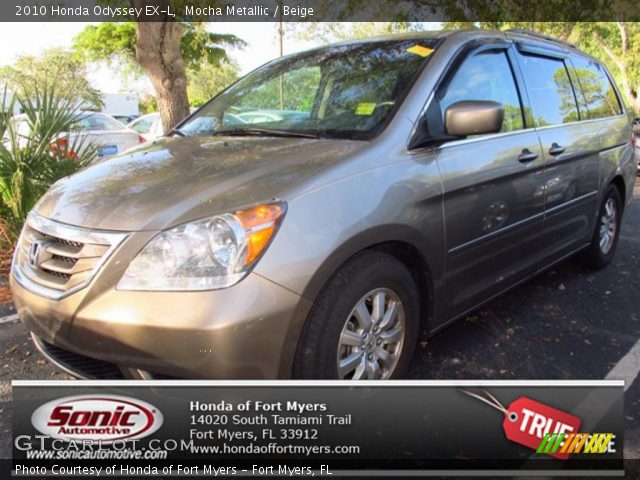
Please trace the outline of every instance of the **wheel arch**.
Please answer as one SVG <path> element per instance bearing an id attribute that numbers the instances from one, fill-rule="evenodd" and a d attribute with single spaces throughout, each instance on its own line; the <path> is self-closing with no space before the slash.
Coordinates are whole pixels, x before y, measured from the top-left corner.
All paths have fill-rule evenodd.
<path id="1" fill-rule="evenodd" d="M 411 274 L 416 285 L 419 304 L 420 320 L 420 332 L 424 337 L 433 326 L 433 320 L 435 303 L 433 274 L 430 265 L 420 251 L 413 245 L 404 241 L 387 241 L 370 246 L 367 250 L 373 250 L 385 253 L 395 258 L 403 264 Z"/>
<path id="2" fill-rule="evenodd" d="M 290 354 L 290 376 L 297 377 L 295 359 L 300 357 L 300 346 L 309 317 L 318 303 L 319 297 L 344 266 L 361 255 L 370 252 L 387 255 L 398 261 L 405 267 L 412 277 L 416 286 L 416 298 L 418 305 L 419 322 L 417 326 L 418 339 L 423 338 L 433 325 L 432 320 L 435 314 L 437 296 L 433 268 L 428 259 L 421 251 L 422 244 L 416 239 L 415 243 L 404 237 L 400 239 L 383 238 L 382 235 L 374 236 L 369 236 L 372 232 L 365 232 L 370 240 L 375 238 L 376 242 L 361 243 L 362 239 L 355 237 L 340 248 L 338 253 L 331 256 L 331 260 L 327 260 L 326 264 L 319 268 L 311 285 L 305 291 L 306 300 L 312 302 L 311 308 L 304 317 L 300 319 L 296 329 L 290 330 L 288 339 L 286 343 L 292 347 Z M 358 244 L 359 248 L 349 248 Z"/>
<path id="3" fill-rule="evenodd" d="M 416 284 L 420 307 L 421 330 L 429 330 L 433 325 L 433 320 L 436 314 L 436 292 L 437 278 L 442 275 L 443 263 L 443 243 L 427 238 L 412 228 L 404 225 L 388 225 L 371 228 L 349 239 L 333 252 L 316 271 L 303 292 L 302 296 L 314 304 L 324 287 L 339 270 L 344 265 L 363 251 L 374 250 L 391 255 L 403 264 L 410 272 Z"/>
<path id="4" fill-rule="evenodd" d="M 418 291 L 420 314 L 420 333 L 432 330 L 439 315 L 438 294 L 438 279 L 443 277 L 445 252 L 443 231 L 426 236 L 415 228 L 401 224 L 388 224 L 373 227 L 362 231 L 346 240 L 331 252 L 314 272 L 301 293 L 301 297 L 312 306 L 308 309 L 299 309 L 294 316 L 295 320 L 290 326 L 285 342 L 287 346 L 283 352 L 279 369 L 279 378 L 289 378 L 293 373 L 294 361 L 307 319 L 317 299 L 327 284 L 336 274 L 342 266 L 362 252 L 369 250 L 381 251 L 393 256 L 406 266 L 416 281 Z"/>
<path id="5" fill-rule="evenodd" d="M 623 176 L 620 174 L 618 174 L 612 178 L 608 185 L 613 185 L 617 188 L 621 198 L 621 206 L 623 213 L 626 205 L 626 197 L 627 191 L 626 193 L 627 188 Z"/>

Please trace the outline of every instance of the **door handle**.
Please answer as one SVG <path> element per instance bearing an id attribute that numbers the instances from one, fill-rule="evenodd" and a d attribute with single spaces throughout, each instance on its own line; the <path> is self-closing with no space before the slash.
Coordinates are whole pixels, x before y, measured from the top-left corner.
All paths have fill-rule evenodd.
<path id="1" fill-rule="evenodd" d="M 529 150 L 530 149 L 524 148 L 518 157 L 518 161 L 522 163 L 525 163 L 533 161 L 538 158 L 538 154 Z"/>
<path id="2" fill-rule="evenodd" d="M 565 147 L 563 147 L 554 142 L 551 146 L 550 151 L 549 149 L 549 154 L 555 156 L 564 153 L 565 149 Z"/>

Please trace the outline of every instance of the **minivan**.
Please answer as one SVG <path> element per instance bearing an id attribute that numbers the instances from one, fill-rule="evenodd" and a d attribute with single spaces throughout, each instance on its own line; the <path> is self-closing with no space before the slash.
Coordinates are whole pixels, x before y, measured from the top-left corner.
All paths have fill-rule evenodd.
<path id="1" fill-rule="evenodd" d="M 44 355 L 71 374 L 84 378 L 290 378 L 389 379 L 405 375 L 420 335 L 432 335 L 488 301 L 575 254 L 592 269 L 606 267 L 616 250 L 624 210 L 631 200 L 635 171 L 630 121 L 615 84 L 601 63 L 570 45 L 528 32 L 445 31 L 341 43 L 287 56 L 264 65 L 230 86 L 160 139 L 90 167 L 57 182 L 30 213 L 13 260 L 11 286 L 19 315 Z"/>

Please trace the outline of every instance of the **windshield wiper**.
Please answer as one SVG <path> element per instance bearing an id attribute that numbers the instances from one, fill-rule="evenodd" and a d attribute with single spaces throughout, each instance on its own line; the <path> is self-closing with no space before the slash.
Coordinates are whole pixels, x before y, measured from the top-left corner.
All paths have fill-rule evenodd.
<path id="1" fill-rule="evenodd" d="M 175 128 L 173 128 L 167 132 L 167 135 L 175 134 L 181 137 L 185 137 L 187 135 L 179 129 L 174 127 Z"/>
<path id="2" fill-rule="evenodd" d="M 267 136 L 288 137 L 309 138 L 313 138 L 315 139 L 320 138 L 319 135 L 315 134 L 300 132 L 274 129 L 254 128 L 238 128 L 236 129 L 221 130 L 212 132 L 212 136 Z"/>

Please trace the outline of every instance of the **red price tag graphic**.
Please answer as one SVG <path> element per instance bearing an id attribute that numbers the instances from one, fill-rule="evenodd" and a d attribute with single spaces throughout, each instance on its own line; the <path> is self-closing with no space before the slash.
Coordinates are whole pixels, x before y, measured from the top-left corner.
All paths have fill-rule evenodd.
<path id="1" fill-rule="evenodd" d="M 509 440 L 529 447 L 536 450 L 546 433 L 572 433 L 577 432 L 581 424 L 581 419 L 570 414 L 525 397 L 520 397 L 509 405 L 503 423 L 503 428 L 506 436 Z M 556 458 L 566 460 L 569 454 L 556 452 L 550 455 Z"/>
<path id="2" fill-rule="evenodd" d="M 485 391 L 489 399 L 474 393 L 465 391 L 466 394 L 481 401 L 504 413 L 503 428 L 506 438 L 511 441 L 536 450 L 545 434 L 550 433 L 577 433 L 581 423 L 581 419 L 575 416 L 526 397 L 520 397 L 505 408 L 494 396 Z M 566 460 L 569 455 L 557 452 L 549 455 L 556 458 Z"/>

